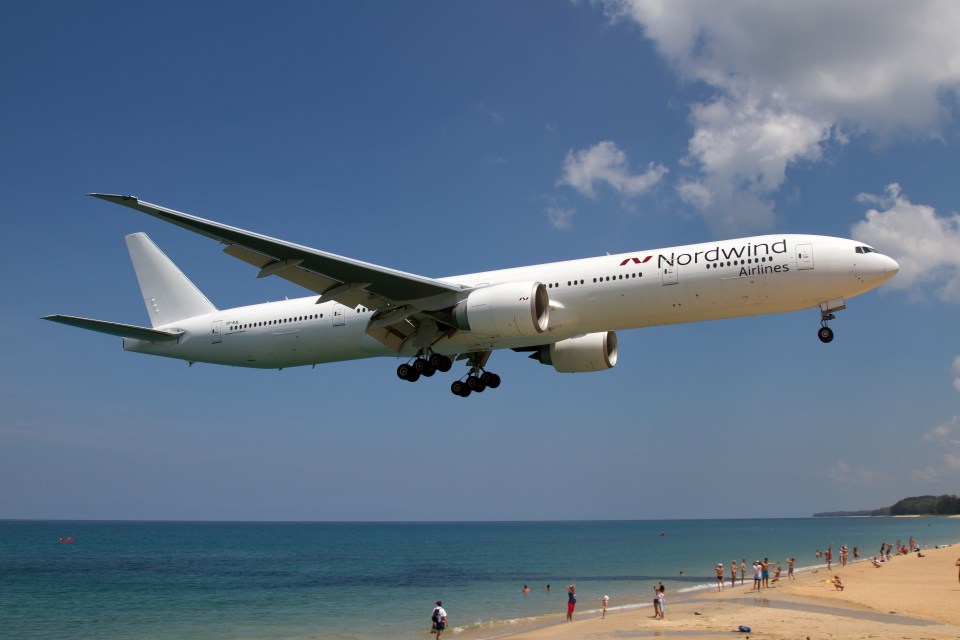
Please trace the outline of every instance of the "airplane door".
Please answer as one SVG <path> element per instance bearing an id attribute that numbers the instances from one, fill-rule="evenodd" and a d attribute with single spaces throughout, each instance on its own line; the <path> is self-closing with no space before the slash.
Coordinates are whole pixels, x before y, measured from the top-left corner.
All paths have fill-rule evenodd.
<path id="1" fill-rule="evenodd" d="M 796 244 L 797 264 L 797 270 L 809 270 L 814 268 L 814 264 L 812 252 L 812 244 Z"/>
<path id="2" fill-rule="evenodd" d="M 334 304 L 332 326 L 345 326 L 346 310 L 345 305 L 338 304 Z"/>
<path id="3" fill-rule="evenodd" d="M 662 285 L 673 285 L 678 283 L 678 277 L 677 268 L 675 265 L 673 266 L 668 265 L 663 268 L 662 275 Z"/>
<path id="4" fill-rule="evenodd" d="M 222 320 L 217 320 L 212 322 L 211 333 L 211 343 L 214 344 L 221 343 L 222 339 Z"/>

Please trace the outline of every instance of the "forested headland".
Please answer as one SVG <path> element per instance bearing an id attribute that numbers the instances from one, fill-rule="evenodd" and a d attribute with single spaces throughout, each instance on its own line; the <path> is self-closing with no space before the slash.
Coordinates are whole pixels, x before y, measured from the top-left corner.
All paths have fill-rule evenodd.
<path id="1" fill-rule="evenodd" d="M 922 515 L 937 516 L 960 515 L 960 496 L 944 494 L 940 496 L 931 495 L 905 498 L 888 507 L 871 510 L 823 512 L 813 514 L 813 517 L 838 517 L 891 516 Z"/>

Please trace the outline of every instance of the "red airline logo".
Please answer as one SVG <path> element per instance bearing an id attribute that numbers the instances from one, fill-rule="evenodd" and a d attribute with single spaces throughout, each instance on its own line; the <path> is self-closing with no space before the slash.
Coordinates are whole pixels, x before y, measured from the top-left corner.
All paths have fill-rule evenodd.
<path id="1" fill-rule="evenodd" d="M 620 263 L 620 266 L 625 266 L 632 262 L 632 263 L 637 264 L 644 264 L 650 260 L 652 256 L 645 256 L 642 260 L 636 257 L 628 258 L 624 260 Z"/>

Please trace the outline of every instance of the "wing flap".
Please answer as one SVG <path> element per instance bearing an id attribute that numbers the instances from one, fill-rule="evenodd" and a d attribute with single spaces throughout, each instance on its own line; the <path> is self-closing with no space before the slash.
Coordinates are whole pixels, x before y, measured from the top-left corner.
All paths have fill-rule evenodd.
<path id="1" fill-rule="evenodd" d="M 41 319 L 47 320 L 83 329 L 90 330 L 114 336 L 155 342 L 174 341 L 185 333 L 181 331 L 166 331 L 126 324 L 59 314 L 43 316 Z"/>
<path id="2" fill-rule="evenodd" d="M 361 305 L 375 310 L 385 306 L 384 301 L 362 290 L 350 289 L 338 280 L 326 277 L 303 268 L 302 263 L 294 261 L 286 261 L 286 265 L 269 256 L 237 245 L 228 245 L 223 252 L 254 266 L 262 271 L 269 270 L 271 275 L 275 275 L 323 296 L 323 300 L 332 299 L 350 308 Z M 340 288 L 343 293 L 331 295 L 326 293 Z"/>

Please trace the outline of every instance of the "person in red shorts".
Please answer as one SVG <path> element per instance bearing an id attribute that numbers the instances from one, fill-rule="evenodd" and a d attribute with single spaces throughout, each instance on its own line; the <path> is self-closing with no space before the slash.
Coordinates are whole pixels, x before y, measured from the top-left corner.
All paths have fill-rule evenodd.
<path id="1" fill-rule="evenodd" d="M 568 594 L 568 605 L 567 618 L 566 618 L 568 622 L 572 621 L 574 611 L 576 603 L 575 588 L 575 584 L 571 584 L 567 586 Z"/>

